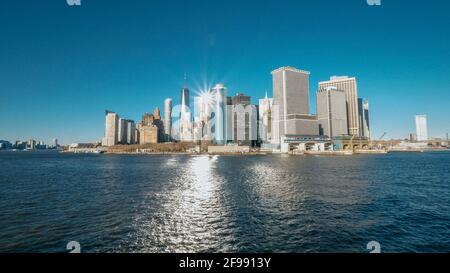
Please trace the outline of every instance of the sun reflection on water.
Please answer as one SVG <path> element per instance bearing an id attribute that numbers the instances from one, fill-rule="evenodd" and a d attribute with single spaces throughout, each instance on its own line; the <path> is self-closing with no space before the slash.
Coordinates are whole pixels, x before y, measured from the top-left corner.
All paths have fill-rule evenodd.
<path id="1" fill-rule="evenodd" d="M 214 191 L 214 181 L 213 169 L 215 166 L 215 159 L 207 156 L 193 157 L 187 169 L 191 171 L 187 174 L 186 179 L 191 182 L 189 188 L 182 194 L 188 197 L 189 201 L 183 204 L 186 210 L 191 210 L 200 209 L 202 205 L 213 197 Z"/>
<path id="2" fill-rule="evenodd" d="M 233 240 L 233 235 L 230 226 L 228 207 L 221 194 L 221 188 L 225 180 L 215 172 L 218 156 L 192 156 L 183 164 L 177 164 L 181 168 L 174 181 L 167 181 L 171 186 L 170 190 L 162 192 L 157 196 L 162 207 L 154 210 L 141 217 L 136 223 L 138 230 L 136 243 L 144 247 L 145 252 L 198 252 L 207 251 L 212 248 L 224 251 L 233 251 L 230 247 L 231 243 L 226 243 Z M 156 198 L 156 196 L 149 196 L 149 198 Z"/>

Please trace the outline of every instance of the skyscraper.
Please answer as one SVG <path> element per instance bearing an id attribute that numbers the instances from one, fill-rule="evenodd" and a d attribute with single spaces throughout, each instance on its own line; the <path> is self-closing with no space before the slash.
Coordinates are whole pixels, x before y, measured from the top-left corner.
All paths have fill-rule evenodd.
<path id="1" fill-rule="evenodd" d="M 161 113 L 159 107 L 155 108 L 153 116 L 154 116 L 154 126 L 155 124 L 158 128 L 158 142 L 162 142 L 166 141 L 165 134 L 164 123 L 162 119 L 161 118 Z"/>
<path id="2" fill-rule="evenodd" d="M 226 124 L 225 133 L 227 142 L 232 142 L 241 145 L 255 145 L 258 138 L 258 114 L 257 107 L 251 104 L 251 97 L 246 95 L 243 93 L 238 93 L 232 97 L 228 97 L 225 113 L 226 118 L 225 119 Z"/>
<path id="3" fill-rule="evenodd" d="M 190 106 L 189 105 L 189 89 L 187 87 L 183 87 L 181 91 L 181 96 L 180 103 L 182 110 L 187 111 Z"/>
<path id="4" fill-rule="evenodd" d="M 105 132 L 104 137 L 102 140 L 102 145 L 105 146 L 113 146 L 117 144 L 118 142 L 118 134 L 119 120 L 119 116 L 115 113 L 107 110 L 106 112 L 105 110 Z"/>
<path id="5" fill-rule="evenodd" d="M 369 102 L 363 98 L 359 98 L 358 100 L 358 104 L 359 124 L 360 137 L 365 137 L 370 139 L 371 136 L 370 133 L 369 110 Z"/>
<path id="6" fill-rule="evenodd" d="M 267 91 L 265 97 L 265 98 L 259 100 L 258 114 L 259 120 L 259 135 L 260 139 L 264 142 L 269 142 L 272 138 L 272 120 L 273 102 L 273 98 L 268 98 Z"/>
<path id="7" fill-rule="evenodd" d="M 298 136 L 303 135 L 318 135 L 318 126 L 316 116 L 310 115 L 309 84 L 309 78 L 310 72 L 301 70 L 291 67 L 282 67 L 273 71 L 272 70 L 273 82 L 274 108 L 273 114 L 274 118 L 273 127 L 274 139 L 276 143 L 280 143 L 280 140 L 283 136 L 292 135 Z"/>
<path id="8" fill-rule="evenodd" d="M 118 129 L 118 143 L 122 144 L 126 144 L 127 142 L 127 120 L 123 119 L 124 118 L 119 118 Z"/>
<path id="9" fill-rule="evenodd" d="M 159 107 L 157 107 L 154 109 L 154 113 L 153 115 L 155 119 L 156 120 L 160 120 L 161 118 L 160 110 Z"/>
<path id="10" fill-rule="evenodd" d="M 127 120 L 126 122 L 127 124 L 126 129 L 127 127 L 126 134 L 126 141 L 124 141 L 128 144 L 134 144 L 135 142 L 135 138 L 136 126 L 134 121 L 132 120 Z"/>
<path id="11" fill-rule="evenodd" d="M 164 102 L 164 132 L 166 140 L 166 141 L 170 141 L 171 140 L 172 128 L 172 100 L 171 98 L 167 98 Z"/>
<path id="12" fill-rule="evenodd" d="M 214 129 L 214 139 L 216 143 L 221 144 L 225 144 L 226 140 L 226 112 L 227 90 L 223 84 L 216 84 L 212 91 L 214 95 L 215 101 L 214 116 L 215 120 Z"/>
<path id="13" fill-rule="evenodd" d="M 212 90 L 202 92 L 198 96 L 194 98 L 195 106 L 195 129 L 194 127 L 195 133 L 195 140 L 199 140 L 212 141 L 213 139 L 213 127 L 215 128 L 214 124 L 215 122 L 214 118 L 215 106 L 215 95 Z"/>
<path id="14" fill-rule="evenodd" d="M 425 115 L 416 115 L 415 118 L 416 127 L 417 141 L 427 141 L 428 139 L 427 119 L 427 116 Z"/>
<path id="15" fill-rule="evenodd" d="M 192 135 L 192 120 L 190 108 L 189 103 L 189 90 L 187 87 L 183 87 L 181 91 L 180 111 L 179 120 L 179 139 L 182 141 L 191 141 L 193 140 Z"/>
<path id="16" fill-rule="evenodd" d="M 32 139 L 29 139 L 27 143 L 27 149 L 34 150 L 36 147 L 36 141 Z"/>
<path id="17" fill-rule="evenodd" d="M 257 107 L 254 105 L 250 105 L 238 104 L 236 105 L 228 105 L 226 113 L 227 117 L 226 120 L 227 124 L 226 129 L 227 140 L 240 145 L 249 145 L 253 146 L 256 142 L 258 138 L 258 130 Z"/>
<path id="18" fill-rule="evenodd" d="M 340 90 L 344 91 L 346 96 L 348 129 L 348 134 L 358 136 L 360 135 L 359 131 L 358 96 L 357 86 L 357 82 L 355 77 L 350 78 L 347 76 L 332 76 L 329 81 L 319 82 L 319 91 L 328 87 L 335 87 Z"/>
<path id="19" fill-rule="evenodd" d="M 347 135 L 348 130 L 347 125 L 347 114 L 345 92 L 334 87 L 328 87 L 325 89 L 319 90 L 317 93 L 317 114 L 319 126 L 319 134 L 324 136 L 333 137 Z"/>

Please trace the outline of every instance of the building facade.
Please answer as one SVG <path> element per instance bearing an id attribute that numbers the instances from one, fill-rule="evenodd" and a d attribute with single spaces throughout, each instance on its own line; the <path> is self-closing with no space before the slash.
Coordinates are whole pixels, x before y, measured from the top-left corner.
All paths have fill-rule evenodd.
<path id="1" fill-rule="evenodd" d="M 0 149 L 8 149 L 12 148 L 13 145 L 8 141 L 4 140 L 0 140 Z"/>
<path id="2" fill-rule="evenodd" d="M 251 97 L 246 95 L 243 93 L 237 93 L 235 96 L 231 97 L 231 105 L 226 105 L 226 139 L 228 143 L 232 143 L 242 145 L 254 146 L 258 139 L 258 113 L 257 106 L 251 104 Z"/>
<path id="3" fill-rule="evenodd" d="M 215 128 L 215 109 L 215 98 L 212 89 L 201 93 L 200 95 L 194 98 L 195 106 L 195 113 L 194 140 L 211 141 L 213 140 L 213 128 Z"/>
<path id="4" fill-rule="evenodd" d="M 171 98 L 167 98 L 164 102 L 164 129 L 165 141 L 171 141 L 172 131 L 172 100 Z"/>
<path id="5" fill-rule="evenodd" d="M 428 135 L 427 120 L 427 116 L 425 115 L 416 115 L 415 118 L 416 129 L 417 141 L 427 141 L 429 140 Z"/>
<path id="6" fill-rule="evenodd" d="M 358 100 L 359 124 L 360 137 L 364 137 L 369 139 L 371 138 L 370 129 L 370 125 L 369 116 L 370 118 L 369 111 L 369 103 L 366 99 L 360 98 Z"/>
<path id="7" fill-rule="evenodd" d="M 136 126 L 134 121 L 132 120 L 127 120 L 126 123 L 127 124 L 126 129 L 126 144 L 134 144 L 135 142 L 135 138 Z"/>
<path id="8" fill-rule="evenodd" d="M 227 141 L 236 144 L 241 145 L 254 146 L 258 138 L 258 113 L 256 105 L 245 105 L 239 104 L 237 105 L 229 105 L 226 112 L 227 116 L 226 120 L 227 122 L 226 130 L 227 134 Z"/>
<path id="9" fill-rule="evenodd" d="M 305 71 L 290 67 L 283 67 L 272 71 L 273 81 L 273 93 L 274 97 L 273 108 L 273 138 L 276 143 L 281 143 L 282 136 L 291 135 L 318 135 L 318 128 L 317 117 L 310 114 L 309 85 L 309 78 L 310 72 Z"/>
<path id="10" fill-rule="evenodd" d="M 226 144 L 226 110 L 227 94 L 227 90 L 223 84 L 216 84 L 214 88 L 213 87 L 211 91 L 214 96 L 215 107 L 214 108 L 214 117 L 215 121 L 212 129 L 214 136 L 213 141 L 218 144 Z"/>
<path id="11" fill-rule="evenodd" d="M 347 113 L 345 92 L 334 87 L 328 87 L 325 89 L 319 90 L 317 93 L 317 113 L 319 128 L 319 135 L 324 136 L 333 137 L 338 136 L 347 135 L 348 131 L 347 124 Z"/>
<path id="12" fill-rule="evenodd" d="M 165 134 L 164 124 L 159 107 L 156 107 L 153 114 L 154 120 L 154 125 L 157 126 L 158 130 L 158 142 L 164 142 L 166 141 Z"/>
<path id="13" fill-rule="evenodd" d="M 190 92 L 188 88 L 187 87 L 183 87 L 181 90 L 180 104 L 184 111 L 188 111 L 189 106 L 190 108 L 189 99 L 189 94 Z"/>
<path id="14" fill-rule="evenodd" d="M 259 100 L 258 114 L 259 122 L 259 138 L 263 143 L 266 142 L 270 142 L 272 139 L 272 120 L 273 102 L 273 98 L 268 98 L 268 96 L 266 92 L 265 98 Z"/>
<path id="15" fill-rule="evenodd" d="M 27 149 L 33 150 L 36 149 L 36 141 L 32 139 L 29 139 L 27 143 Z"/>
<path id="16" fill-rule="evenodd" d="M 251 104 L 251 97 L 239 92 L 234 96 L 232 97 L 227 97 L 227 105 L 241 105 L 246 106 Z"/>
<path id="17" fill-rule="evenodd" d="M 102 146 L 113 146 L 118 144 L 119 128 L 119 116 L 115 113 L 107 110 L 105 113 L 105 128 L 104 137 L 102 140 Z"/>
<path id="18" fill-rule="evenodd" d="M 329 81 L 324 81 L 319 83 L 319 90 L 327 89 L 325 88 L 330 87 L 335 87 L 340 90 L 344 91 L 346 96 L 347 110 L 348 132 L 349 135 L 360 136 L 359 127 L 358 99 L 357 81 L 355 77 L 341 76 L 332 76 Z"/>
<path id="19" fill-rule="evenodd" d="M 139 144 L 145 144 L 158 143 L 159 137 L 159 130 L 157 126 L 155 124 L 155 116 L 148 113 L 146 113 L 142 118 L 141 122 L 138 124 L 139 136 Z"/>
<path id="20" fill-rule="evenodd" d="M 178 136 L 180 141 L 192 141 L 193 139 L 192 131 L 193 127 L 192 120 L 192 116 L 190 108 L 189 99 L 189 90 L 187 87 L 183 87 L 181 91 L 180 109 L 179 124 Z"/>
<path id="21" fill-rule="evenodd" d="M 126 144 L 127 142 L 127 120 L 122 118 L 119 118 L 118 129 L 118 144 Z"/>

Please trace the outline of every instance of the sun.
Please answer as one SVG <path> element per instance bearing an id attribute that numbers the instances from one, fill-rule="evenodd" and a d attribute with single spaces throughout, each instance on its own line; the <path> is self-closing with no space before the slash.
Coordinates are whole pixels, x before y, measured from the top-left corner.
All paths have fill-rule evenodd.
<path id="1" fill-rule="evenodd" d="M 199 93 L 199 97 L 200 99 L 202 104 L 209 106 L 213 106 L 214 104 L 214 97 L 211 91 L 202 91 Z"/>

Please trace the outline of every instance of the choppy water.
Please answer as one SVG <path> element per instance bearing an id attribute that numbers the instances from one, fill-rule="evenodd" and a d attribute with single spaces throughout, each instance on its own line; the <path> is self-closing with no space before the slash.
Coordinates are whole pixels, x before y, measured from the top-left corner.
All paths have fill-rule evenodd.
<path id="1" fill-rule="evenodd" d="M 397 154 L 343 157 L 241 156 L 143 156 L 121 155 L 82 155 L 47 153 L 22 153 L 0 152 L 0 252 L 64 252 L 68 241 L 79 241 L 83 252 L 367 252 L 366 244 L 373 240 L 380 242 L 383 252 L 450 252 L 450 153 Z"/>

